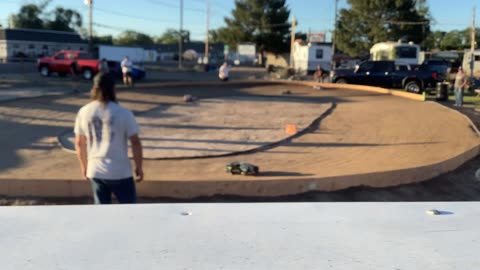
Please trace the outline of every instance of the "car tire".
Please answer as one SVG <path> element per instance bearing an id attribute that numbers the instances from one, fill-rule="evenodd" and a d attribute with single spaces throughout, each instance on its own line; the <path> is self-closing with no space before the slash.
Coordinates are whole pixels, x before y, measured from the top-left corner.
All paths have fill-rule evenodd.
<path id="1" fill-rule="evenodd" d="M 404 89 L 405 89 L 406 92 L 421 94 L 422 92 L 421 84 L 417 81 L 413 80 L 415 81 L 410 81 L 406 84 Z"/>
<path id="2" fill-rule="evenodd" d="M 341 78 L 338 79 L 334 82 L 337 84 L 346 84 L 349 83 L 345 80 L 347 79 Z"/>
<path id="3" fill-rule="evenodd" d="M 49 67 L 45 65 L 46 66 L 41 66 L 40 68 L 40 72 L 41 76 L 46 77 L 50 76 L 50 71 Z"/>
<path id="4" fill-rule="evenodd" d="M 86 80 L 92 80 L 94 76 L 93 71 L 91 69 L 87 68 L 82 71 L 82 78 Z"/>

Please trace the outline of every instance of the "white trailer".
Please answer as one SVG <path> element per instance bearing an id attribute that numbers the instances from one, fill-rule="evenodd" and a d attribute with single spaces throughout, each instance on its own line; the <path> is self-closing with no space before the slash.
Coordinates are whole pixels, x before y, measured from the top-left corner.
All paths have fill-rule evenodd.
<path id="1" fill-rule="evenodd" d="M 480 78 L 480 50 L 476 50 L 472 53 L 471 51 L 465 51 L 462 64 L 462 67 L 464 71 L 467 76 L 472 76 L 477 79 Z M 472 70 L 472 64 L 473 66 L 473 73 Z"/>
<path id="2" fill-rule="evenodd" d="M 312 43 L 304 44 L 299 42 L 295 42 L 294 47 L 294 51 L 293 62 L 294 68 L 297 74 L 304 75 L 314 72 L 317 68 L 319 65 L 323 70 L 328 71 L 331 69 L 332 58 L 333 56 L 332 47 L 332 43 Z"/>
<path id="3" fill-rule="evenodd" d="M 373 45 L 370 51 L 371 56 L 371 60 L 375 61 L 379 61 L 386 60 L 394 61 L 398 64 L 418 65 L 421 64 L 420 59 L 420 46 L 415 44 L 411 42 L 407 43 L 397 42 L 381 42 Z"/>
<path id="4" fill-rule="evenodd" d="M 110 61 L 122 61 L 127 55 L 131 61 L 136 62 L 145 62 L 145 51 L 143 48 L 137 47 L 115 46 L 105 45 L 99 45 L 99 58 L 102 59 L 104 58 Z"/>

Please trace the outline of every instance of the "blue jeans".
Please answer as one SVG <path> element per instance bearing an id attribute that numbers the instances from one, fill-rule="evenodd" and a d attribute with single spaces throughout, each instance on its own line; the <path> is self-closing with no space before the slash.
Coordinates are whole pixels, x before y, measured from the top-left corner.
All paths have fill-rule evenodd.
<path id="1" fill-rule="evenodd" d="M 463 89 L 458 87 L 456 87 L 454 88 L 455 100 L 455 105 L 462 106 L 463 104 Z"/>
<path id="2" fill-rule="evenodd" d="M 124 179 L 116 180 L 99 179 L 95 178 L 90 180 L 93 192 L 95 204 L 112 204 L 112 199 L 111 195 L 114 194 L 118 201 L 122 204 L 131 204 L 136 203 L 137 198 L 136 193 L 135 184 L 132 176 Z"/>

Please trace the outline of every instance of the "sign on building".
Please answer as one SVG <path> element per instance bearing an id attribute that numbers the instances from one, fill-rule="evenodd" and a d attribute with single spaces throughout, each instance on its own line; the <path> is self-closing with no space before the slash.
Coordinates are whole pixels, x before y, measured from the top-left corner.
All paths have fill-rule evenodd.
<path id="1" fill-rule="evenodd" d="M 309 34 L 308 38 L 308 42 L 313 42 L 311 43 L 320 42 L 325 42 L 325 34 L 323 33 L 313 33 Z"/>

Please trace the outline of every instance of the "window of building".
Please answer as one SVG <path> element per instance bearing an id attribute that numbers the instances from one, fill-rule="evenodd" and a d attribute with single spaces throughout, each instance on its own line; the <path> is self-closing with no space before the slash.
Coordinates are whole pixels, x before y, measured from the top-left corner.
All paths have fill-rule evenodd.
<path id="1" fill-rule="evenodd" d="M 46 50 L 48 50 L 48 45 L 43 45 L 43 49 Z"/>
<path id="2" fill-rule="evenodd" d="M 480 55 L 476 55 L 474 56 L 475 60 L 473 61 L 480 61 Z"/>
<path id="3" fill-rule="evenodd" d="M 316 58 L 318 59 L 322 59 L 323 57 L 323 49 L 317 49 L 316 52 Z"/>
<path id="4" fill-rule="evenodd" d="M 13 48 L 16 49 L 20 48 L 19 44 L 15 44 L 14 43 Z"/>
<path id="5" fill-rule="evenodd" d="M 29 49 L 35 49 L 35 45 L 34 44 L 30 44 L 29 47 Z"/>

